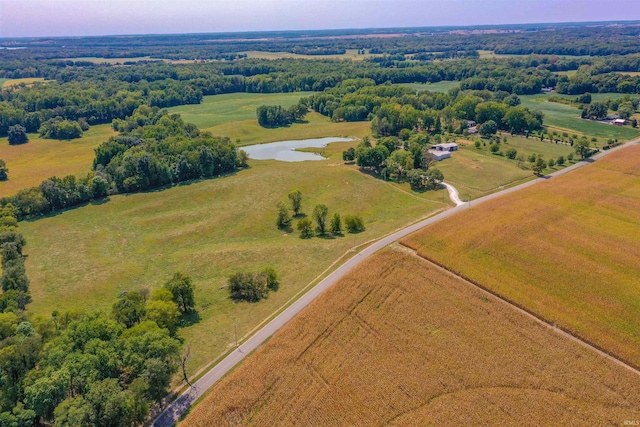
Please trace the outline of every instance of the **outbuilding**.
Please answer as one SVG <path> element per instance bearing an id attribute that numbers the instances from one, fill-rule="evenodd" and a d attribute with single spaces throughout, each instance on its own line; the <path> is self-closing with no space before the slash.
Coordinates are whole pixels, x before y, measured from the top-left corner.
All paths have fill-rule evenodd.
<path id="1" fill-rule="evenodd" d="M 624 119 L 616 119 L 612 121 L 612 124 L 620 126 L 626 125 L 626 120 Z"/>
<path id="2" fill-rule="evenodd" d="M 443 143 L 441 144 L 437 144 L 432 146 L 431 149 L 435 151 L 443 151 L 450 152 L 457 151 L 458 149 L 458 144 L 454 143 Z"/>
<path id="3" fill-rule="evenodd" d="M 429 150 L 429 152 L 431 156 L 434 160 L 440 161 L 451 157 L 451 152 L 449 151 L 445 151 Z"/>

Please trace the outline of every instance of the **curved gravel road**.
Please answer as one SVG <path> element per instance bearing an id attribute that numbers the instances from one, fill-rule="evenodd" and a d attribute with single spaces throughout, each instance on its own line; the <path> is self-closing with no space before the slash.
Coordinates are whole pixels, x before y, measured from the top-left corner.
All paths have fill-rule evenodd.
<path id="1" fill-rule="evenodd" d="M 169 427 L 174 425 L 182 414 L 186 412 L 195 400 L 201 396 L 214 384 L 225 375 L 243 359 L 277 331 L 316 298 L 364 260 L 371 255 L 394 242 L 429 225 L 433 224 L 470 207 L 470 203 L 459 204 L 452 198 L 458 205 L 453 208 L 400 230 L 373 243 L 361 252 L 356 254 L 306 293 L 227 356 L 210 370 L 174 401 L 155 419 L 152 425 L 156 427 Z M 540 181 L 564 174 L 593 162 L 606 155 L 627 146 L 639 143 L 640 137 L 623 145 L 600 153 L 587 161 L 583 161 L 551 174 L 480 198 L 473 201 L 475 205 L 533 185 Z M 445 185 L 451 194 L 450 185 Z"/>

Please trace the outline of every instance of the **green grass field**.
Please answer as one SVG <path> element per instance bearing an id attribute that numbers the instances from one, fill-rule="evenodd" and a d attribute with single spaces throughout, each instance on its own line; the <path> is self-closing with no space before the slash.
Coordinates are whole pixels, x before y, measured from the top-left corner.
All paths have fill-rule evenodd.
<path id="1" fill-rule="evenodd" d="M 460 199 L 465 200 L 474 199 L 498 190 L 502 186 L 506 186 L 510 184 L 534 176 L 530 170 L 524 170 L 518 167 L 515 161 L 509 160 L 504 157 L 493 155 L 486 150 L 478 150 L 471 145 L 462 148 L 458 151 L 453 153 L 451 158 L 438 162 L 434 166 L 442 171 L 445 177 L 445 181 L 457 187 L 460 193 Z"/>
<path id="2" fill-rule="evenodd" d="M 447 92 L 451 89 L 459 86 L 460 82 L 458 81 L 442 81 L 435 83 L 403 83 L 399 85 L 401 86 L 408 87 L 417 91 L 445 92 Z"/>
<path id="3" fill-rule="evenodd" d="M 297 123 L 287 127 L 268 129 L 262 127 L 257 123 L 256 108 L 262 105 L 280 105 L 287 107 L 296 104 L 301 97 L 308 96 L 314 92 L 295 92 L 284 94 L 255 94 L 241 93 L 209 96 L 205 97 L 202 104 L 174 107 L 169 111 L 181 114 L 184 120 L 198 125 L 202 130 L 209 131 L 216 135 L 227 136 L 239 146 L 285 140 L 313 138 L 331 136 L 351 136 L 360 138 L 370 133 L 370 122 L 348 122 L 336 123 L 331 121 L 326 117 L 314 112 L 308 113 L 305 117 L 305 123 Z"/>
<path id="4" fill-rule="evenodd" d="M 33 300 L 29 308 L 30 315 L 49 315 L 53 310 L 109 309 L 121 290 L 159 287 L 177 270 L 192 276 L 196 286 L 197 309 L 202 321 L 179 332 L 191 349 L 190 373 L 195 371 L 224 351 L 233 341 L 233 324 L 237 322 L 239 335 L 244 335 L 281 306 L 353 246 L 401 227 L 444 207 L 439 194 L 433 194 L 433 201 L 411 195 L 342 163 L 341 152 L 357 142 L 332 144 L 325 152 L 334 154 L 330 160 L 319 162 L 286 163 L 274 161 L 250 161 L 251 167 L 234 175 L 145 193 L 115 196 L 104 204 L 91 204 L 33 221 L 23 221 L 20 227 L 29 243 L 25 250 L 28 255 L 27 266 Z M 310 214 L 316 203 L 325 203 L 332 212 L 362 215 L 367 229 L 364 233 L 332 239 L 301 240 L 296 230 L 292 235 L 275 228 L 276 203 L 294 189 L 300 189 L 304 195 L 303 212 Z M 266 266 L 274 266 L 281 275 L 281 289 L 259 304 L 233 303 L 224 287 L 227 276 L 235 272 L 257 270 Z"/>
<path id="5" fill-rule="evenodd" d="M 556 159 L 560 156 L 566 157 L 571 153 L 575 154 L 575 150 L 569 145 L 552 143 L 547 141 L 543 142 L 534 137 L 526 138 L 523 136 L 513 136 L 501 131 L 500 136 L 507 139 L 500 144 L 500 151 L 504 153 L 512 148 L 517 149 L 518 155 L 522 155 L 526 158 L 531 154 L 542 155 L 545 160 Z M 490 141 L 476 136 L 468 139 L 473 142 L 478 141 L 487 143 L 478 149 L 472 144 L 467 147 L 470 149 L 480 150 L 486 153 L 490 153 Z M 467 143 L 463 139 L 462 143 Z"/>
<path id="6" fill-rule="evenodd" d="M 185 121 L 193 123 L 202 129 L 211 128 L 221 124 L 249 120 L 257 121 L 256 110 L 260 105 L 279 105 L 287 107 L 297 104 L 300 98 L 311 95 L 315 92 L 294 92 L 290 93 L 266 94 L 239 93 L 205 96 L 201 104 L 179 106 L 168 109 L 173 113 L 179 113 Z"/>
<path id="7" fill-rule="evenodd" d="M 0 138 L 0 158 L 5 161 L 9 170 L 9 180 L 0 182 L 0 196 L 12 195 L 25 188 L 39 185 L 44 180 L 54 175 L 60 177 L 68 175 L 84 175 L 89 172 L 94 158 L 94 149 L 111 136 L 116 134 L 108 124 L 94 126 L 84 134 L 82 138 L 66 141 L 43 139 L 34 134 L 29 135 L 30 140 L 27 144 L 15 146 L 8 145 L 7 138 Z"/>
<path id="8" fill-rule="evenodd" d="M 8 81 L 9 79 L 4 78 L 0 78 L 0 87 L 3 87 L 4 83 Z"/>
<path id="9" fill-rule="evenodd" d="M 520 96 L 523 105 L 531 109 L 541 110 L 544 114 L 544 124 L 559 130 L 565 130 L 582 134 L 593 137 L 608 139 L 609 138 L 624 140 L 630 140 L 640 135 L 639 131 L 630 127 L 619 127 L 581 119 L 579 109 L 568 105 L 547 101 L 549 94 L 540 94 L 536 95 L 526 95 Z"/>

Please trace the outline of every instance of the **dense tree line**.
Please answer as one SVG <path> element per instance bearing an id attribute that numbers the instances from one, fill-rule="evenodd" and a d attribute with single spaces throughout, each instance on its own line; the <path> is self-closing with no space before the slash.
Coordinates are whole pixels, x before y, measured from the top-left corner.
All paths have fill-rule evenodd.
<path id="1" fill-rule="evenodd" d="M 505 91 L 471 90 L 453 90 L 448 93 L 431 93 L 426 91 L 416 94 L 414 90 L 396 85 L 376 85 L 372 79 L 348 79 L 331 88 L 307 98 L 301 99 L 300 103 L 311 108 L 335 121 L 352 121 L 371 120 L 372 133 L 381 136 L 393 136 L 408 135 L 411 131 L 439 133 L 446 127 L 450 132 L 464 130 L 467 126 L 467 121 L 476 121 L 481 124 L 491 120 L 496 123 L 497 127 L 515 133 L 531 132 L 542 128 L 543 116 L 541 112 L 533 111 L 519 105 L 520 101 L 517 96 Z M 380 157 L 382 154 L 372 150 L 370 155 Z M 361 160 L 369 164 L 369 160 Z M 388 154 L 395 149 L 390 149 Z"/>

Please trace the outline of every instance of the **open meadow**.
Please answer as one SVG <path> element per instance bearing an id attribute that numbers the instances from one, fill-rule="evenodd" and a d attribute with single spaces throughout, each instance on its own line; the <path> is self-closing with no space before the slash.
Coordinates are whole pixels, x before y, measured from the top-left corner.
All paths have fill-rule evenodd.
<path id="1" fill-rule="evenodd" d="M 86 175 L 91 169 L 92 163 L 95 156 L 94 149 L 110 137 L 116 134 L 109 124 L 93 126 L 89 131 L 85 132 L 82 138 L 66 141 L 39 138 L 36 134 L 29 135 L 30 140 L 26 144 L 12 146 L 8 144 L 6 137 L 0 139 L 0 159 L 5 161 L 9 170 L 9 180 L 0 182 L 0 196 L 12 195 L 25 188 L 37 186 L 44 180 L 54 176 L 62 177 L 68 175 Z"/>
<path id="2" fill-rule="evenodd" d="M 457 81 L 442 81 L 434 83 L 403 83 L 398 85 L 406 87 L 419 91 L 442 92 L 447 92 L 451 89 L 459 86 L 461 82 Z"/>
<path id="3" fill-rule="evenodd" d="M 387 248 L 363 263 L 328 290 L 212 389 L 180 425 L 189 426 L 341 426 L 508 425 L 524 423 L 530 425 L 620 425 L 624 420 L 640 418 L 640 380 L 637 375 L 568 340 L 497 300 L 417 257 Z"/>
<path id="4" fill-rule="evenodd" d="M 494 155 L 485 150 L 478 150 L 472 145 L 467 145 L 453 153 L 451 158 L 438 162 L 434 166 L 442 171 L 447 182 L 455 186 L 459 190 L 461 200 L 467 200 L 477 198 L 492 192 L 498 191 L 500 187 L 509 185 L 533 177 L 532 171 L 518 167 L 516 161 Z"/>
<path id="5" fill-rule="evenodd" d="M 256 110 L 260 105 L 280 105 L 286 108 L 296 104 L 303 97 L 311 95 L 315 92 L 298 92 L 270 94 L 248 93 L 241 92 L 237 93 L 205 96 L 200 104 L 185 105 L 169 108 L 170 112 L 179 114 L 187 122 L 193 123 L 201 129 L 206 130 L 224 123 L 230 123 L 251 120 L 257 121 Z"/>
<path id="6" fill-rule="evenodd" d="M 544 125 L 553 128 L 550 130 L 566 131 L 585 135 L 591 137 L 596 137 L 600 139 L 606 139 L 611 138 L 623 141 L 630 140 L 640 135 L 640 131 L 629 126 L 620 127 L 588 120 L 584 120 L 580 118 L 581 111 L 577 108 L 569 105 L 548 101 L 549 94 L 540 94 L 536 95 L 521 95 L 522 105 L 531 109 L 539 110 L 544 113 Z"/>
<path id="7" fill-rule="evenodd" d="M 497 199 L 486 202 L 447 220 L 446 226 L 429 227 L 405 239 L 402 243 L 417 250 L 420 255 L 446 267 L 628 362 L 636 367 L 640 366 L 640 246 L 640 146 L 633 146 L 614 153 L 584 168 Z"/>
<path id="8" fill-rule="evenodd" d="M 196 287 L 198 322 L 179 331 L 192 352 L 188 370 L 192 373 L 227 349 L 234 338 L 234 323 L 238 324 L 238 333 L 241 337 L 279 308 L 353 246 L 395 230 L 446 206 L 440 201 L 427 200 L 399 190 L 342 163 L 341 152 L 356 142 L 330 144 L 325 154 L 334 154 L 329 160 L 292 163 L 273 161 L 250 161 L 250 168 L 229 176 L 137 194 L 113 196 L 107 202 L 91 204 L 34 220 L 21 222 L 20 228 L 28 243 L 24 251 L 28 254 L 26 263 L 33 300 L 28 309 L 30 315 L 50 315 L 52 311 L 92 309 L 109 310 L 121 291 L 161 287 L 177 270 L 192 276 Z M 299 239 L 299 232 L 288 233 L 276 229 L 276 203 L 287 200 L 287 194 L 296 189 L 302 190 L 303 212 L 310 216 L 315 204 L 325 203 L 330 213 L 362 215 L 367 230 L 360 234 L 334 238 Z M 276 268 L 281 277 L 281 289 L 258 304 L 233 303 L 225 286 L 228 275 L 241 271 L 256 271 L 268 266 Z"/>
<path id="9" fill-rule="evenodd" d="M 36 82 L 40 82 L 44 81 L 44 78 L 19 78 L 15 79 L 0 79 L 0 87 L 6 87 L 17 86 L 21 84 L 23 84 L 28 85 Z"/>
<path id="10" fill-rule="evenodd" d="M 297 103 L 300 98 L 313 94 L 313 92 L 295 92 L 282 94 L 260 94 L 240 93 L 206 96 L 201 104 L 176 107 L 168 109 L 174 113 L 179 113 L 185 121 L 193 123 L 205 131 L 209 131 L 216 135 L 227 136 L 239 146 L 293 139 L 305 139 L 332 136 L 340 137 L 345 136 L 363 137 L 370 134 L 370 122 L 348 122 L 336 123 L 316 112 L 309 112 L 305 117 L 305 123 L 296 123 L 286 127 L 272 128 L 268 129 L 260 126 L 257 121 L 256 110 L 260 105 L 280 105 L 288 107 Z"/>

